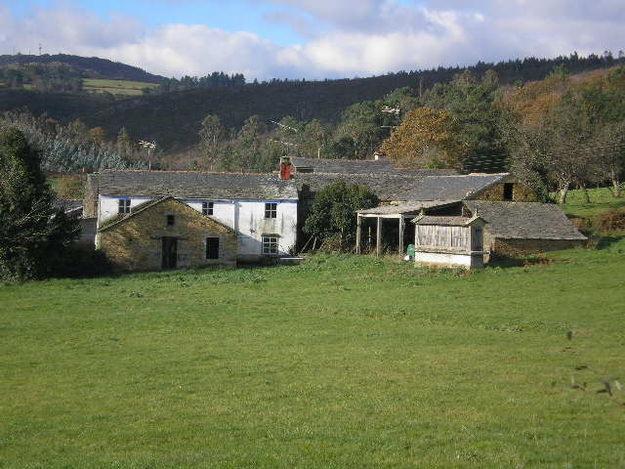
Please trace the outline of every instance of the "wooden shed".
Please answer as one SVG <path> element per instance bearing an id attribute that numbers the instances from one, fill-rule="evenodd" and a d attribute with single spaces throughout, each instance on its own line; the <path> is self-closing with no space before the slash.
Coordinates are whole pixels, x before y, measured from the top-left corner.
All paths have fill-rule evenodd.
<path id="1" fill-rule="evenodd" d="M 455 216 L 429 216 L 422 214 L 413 220 L 415 227 L 415 263 L 447 267 L 478 268 L 483 267 L 484 251 L 483 240 L 485 220 L 478 216 L 469 217 Z"/>

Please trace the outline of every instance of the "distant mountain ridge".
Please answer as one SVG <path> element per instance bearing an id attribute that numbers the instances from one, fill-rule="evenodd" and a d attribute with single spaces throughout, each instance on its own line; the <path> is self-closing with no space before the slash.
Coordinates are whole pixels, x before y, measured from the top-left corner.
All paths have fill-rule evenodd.
<path id="1" fill-rule="evenodd" d="M 73 67 L 83 72 L 85 78 L 104 78 L 116 80 L 123 80 L 138 81 L 150 83 L 158 83 L 165 78 L 162 76 L 150 73 L 140 68 L 122 63 L 96 57 L 85 57 L 66 54 L 42 55 L 17 54 L 13 55 L 0 55 L 0 66 L 15 64 L 38 64 L 63 63 Z"/>
<path id="2" fill-rule="evenodd" d="M 202 88 L 118 99 L 107 96 L 88 93 L 49 93 L 24 90 L 0 90 L 0 111 L 27 109 L 35 115 L 44 114 L 64 122 L 79 118 L 90 127 L 104 127 L 108 136 L 115 136 L 123 126 L 133 137 L 154 140 L 167 152 L 183 150 L 197 143 L 200 123 L 207 114 L 217 114 L 226 127 L 237 128 L 250 116 L 258 114 L 263 121 L 278 120 L 288 115 L 304 121 L 316 118 L 328 121 L 337 121 L 346 107 L 362 101 L 379 99 L 395 89 L 409 87 L 417 95 L 438 83 L 448 82 L 458 73 L 468 69 L 479 78 L 488 70 L 495 70 L 502 84 L 511 84 L 542 80 L 557 67 L 563 67 L 573 74 L 625 64 L 625 57 L 614 58 L 609 54 L 583 57 L 574 54 L 551 59 L 529 58 L 495 63 L 480 62 L 470 67 L 441 67 L 429 70 L 391 73 L 374 77 L 316 81 L 294 80 L 275 80 L 265 83 L 251 83 L 231 88 Z M 33 58 L 50 61 L 59 61 L 99 73 L 108 78 L 128 79 L 154 82 L 163 78 L 137 68 L 103 59 L 80 57 L 61 54 L 46 56 L 0 56 L 0 65 L 16 58 L 26 63 Z"/>

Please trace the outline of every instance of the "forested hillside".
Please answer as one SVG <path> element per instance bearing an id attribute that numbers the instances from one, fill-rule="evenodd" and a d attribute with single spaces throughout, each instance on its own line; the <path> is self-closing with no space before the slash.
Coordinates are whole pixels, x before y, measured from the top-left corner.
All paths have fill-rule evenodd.
<path id="1" fill-rule="evenodd" d="M 256 115 L 265 123 L 290 115 L 303 122 L 315 119 L 336 124 L 346 108 L 355 103 L 380 99 L 397 88 L 409 87 L 418 98 L 437 83 L 446 83 L 464 69 L 453 67 L 431 70 L 394 73 L 376 77 L 338 80 L 316 81 L 273 80 L 269 82 L 242 85 L 240 75 L 225 81 L 237 86 L 216 86 L 208 87 L 194 86 L 193 78 L 177 82 L 166 81 L 170 89 L 193 88 L 185 91 L 151 93 L 145 96 L 114 100 L 109 96 L 95 96 L 91 94 L 37 92 L 24 90 L 0 90 L 0 110 L 28 109 L 35 115 L 46 113 L 49 117 L 66 122 L 79 118 L 91 127 L 102 127 L 110 135 L 116 135 L 123 126 L 134 136 L 158 141 L 159 145 L 167 152 L 190 148 L 197 143 L 201 120 L 208 114 L 217 115 L 226 128 L 240 128 L 248 117 Z M 572 73 L 609 67 L 624 62 L 623 58 L 614 58 L 609 54 L 584 57 L 574 55 L 552 59 L 539 59 L 531 58 L 494 64 L 480 63 L 467 69 L 474 75 L 481 78 L 487 70 L 495 70 L 500 84 L 511 84 L 543 79 L 557 66 L 563 66 Z M 73 66 L 92 67 L 109 78 L 141 79 L 152 82 L 160 77 L 140 75 L 143 71 L 111 62 L 70 56 L 40 56 L 41 60 L 62 60 Z M 26 62 L 36 56 L 15 56 Z"/>
<path id="2" fill-rule="evenodd" d="M 79 71 L 83 77 L 94 78 L 102 78 L 139 81 L 151 83 L 159 83 L 164 77 L 150 73 L 137 67 L 132 66 L 122 63 L 96 57 L 84 57 L 66 54 L 57 54 L 51 55 L 47 54 L 39 55 L 17 54 L 15 55 L 0 55 L 0 67 L 10 65 L 43 64 L 64 64 Z"/>

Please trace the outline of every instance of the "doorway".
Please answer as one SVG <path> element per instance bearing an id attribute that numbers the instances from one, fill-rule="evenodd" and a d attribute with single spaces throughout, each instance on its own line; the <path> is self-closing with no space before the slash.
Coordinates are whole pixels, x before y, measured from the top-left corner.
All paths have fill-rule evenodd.
<path id="1" fill-rule="evenodd" d="M 177 238 L 171 237 L 162 237 L 162 269 L 175 269 L 177 266 Z"/>

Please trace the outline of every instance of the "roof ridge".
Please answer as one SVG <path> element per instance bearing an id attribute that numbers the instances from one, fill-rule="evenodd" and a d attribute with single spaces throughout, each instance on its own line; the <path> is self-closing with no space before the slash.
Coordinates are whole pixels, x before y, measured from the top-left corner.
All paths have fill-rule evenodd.
<path id="1" fill-rule="evenodd" d="M 172 174 L 200 174 L 223 175 L 259 176 L 276 176 L 279 181 L 277 172 L 266 173 L 254 172 L 240 172 L 218 171 L 206 171 L 184 170 L 158 170 L 136 169 L 105 169 L 99 172 L 102 173 L 135 173 Z"/>

